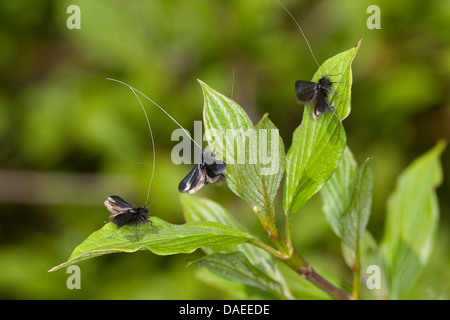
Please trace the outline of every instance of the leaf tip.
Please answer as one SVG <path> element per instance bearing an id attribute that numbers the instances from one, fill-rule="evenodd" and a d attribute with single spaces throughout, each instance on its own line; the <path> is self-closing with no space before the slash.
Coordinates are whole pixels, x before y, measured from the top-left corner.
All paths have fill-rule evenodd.
<path id="1" fill-rule="evenodd" d="M 201 80 L 197 78 L 197 80 L 201 86 L 204 92 L 206 92 L 207 89 L 211 89 L 206 83 Z"/>
<path id="2" fill-rule="evenodd" d="M 444 138 L 441 139 L 437 142 L 435 147 L 437 150 L 438 154 L 441 154 L 445 149 L 447 145 L 447 140 Z"/>
<path id="3" fill-rule="evenodd" d="M 364 162 L 364 163 L 368 163 L 372 161 L 373 157 L 374 156 L 369 156 Z"/>
<path id="4" fill-rule="evenodd" d="M 359 48 L 360 47 L 363 40 L 363 38 L 361 38 L 355 46 L 355 48 Z"/>
<path id="5" fill-rule="evenodd" d="M 66 262 L 61 264 L 60 264 L 56 266 L 55 266 L 47 271 L 48 273 L 56 271 L 63 268 L 65 266 Z"/>

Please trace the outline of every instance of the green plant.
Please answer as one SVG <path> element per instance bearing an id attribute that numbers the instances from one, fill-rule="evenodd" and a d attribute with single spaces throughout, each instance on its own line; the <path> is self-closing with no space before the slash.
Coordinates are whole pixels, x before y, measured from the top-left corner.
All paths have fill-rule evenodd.
<path id="1" fill-rule="evenodd" d="M 230 130 L 238 134 L 225 136 L 225 142 L 209 136 L 208 142 L 222 158 L 227 160 L 227 186 L 238 196 L 247 202 L 266 231 L 271 244 L 262 241 L 251 234 L 224 208 L 211 200 L 188 195 L 180 195 L 186 223 L 182 225 L 171 224 L 157 217 L 152 217 L 153 227 L 148 224 L 136 228 L 125 226 L 112 236 L 116 228 L 111 222 L 92 234 L 75 249 L 67 261 L 51 269 L 53 271 L 86 259 L 117 252 L 132 252 L 146 249 L 158 255 L 169 255 L 192 252 L 201 247 L 207 255 L 187 263 L 202 267 L 201 277 L 244 297 L 256 291 L 261 296 L 289 299 L 308 297 L 308 282 L 301 282 L 301 290 L 293 289 L 292 270 L 297 274 L 297 279 L 304 279 L 335 299 L 360 299 L 364 267 L 372 263 L 381 269 L 385 290 L 376 291 L 378 298 L 399 298 L 412 286 L 426 263 L 435 237 L 439 213 L 435 189 L 441 183 L 442 175 L 438 159 L 444 148 L 443 142 L 416 161 L 400 176 L 395 190 L 388 202 L 386 232 L 379 249 L 366 229 L 370 214 L 374 179 L 368 158 L 359 168 L 346 142 L 346 135 L 342 122 L 349 114 L 352 79 L 351 64 L 359 48 L 358 45 L 325 61 L 313 78 L 314 82 L 325 74 L 332 73 L 334 95 L 328 98 L 336 113 L 329 112 L 314 119 L 311 106 L 305 108 L 302 122 L 293 135 L 292 144 L 286 155 L 283 142 L 276 127 L 266 114 L 255 126 L 239 105 L 200 81 L 204 96 L 204 122 L 206 130 L 224 132 Z M 345 260 L 353 272 L 353 288 L 351 294 L 325 279 L 307 262 L 293 242 L 292 219 L 312 196 L 320 191 L 323 201 L 323 210 L 332 229 L 341 240 Z M 284 176 L 283 205 L 285 213 L 284 236 L 276 223 L 275 197 Z M 264 156 L 278 169 L 270 174 L 263 173 L 267 166 Z M 236 161 L 236 151 L 241 145 L 245 146 L 242 163 Z M 267 140 L 268 131 L 276 134 Z M 247 136 L 242 132 L 253 132 L 254 136 Z M 270 142 L 262 148 L 262 140 Z"/>

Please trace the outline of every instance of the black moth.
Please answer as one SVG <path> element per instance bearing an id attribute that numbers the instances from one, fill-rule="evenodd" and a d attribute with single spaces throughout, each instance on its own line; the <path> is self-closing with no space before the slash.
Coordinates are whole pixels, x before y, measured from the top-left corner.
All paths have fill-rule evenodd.
<path id="1" fill-rule="evenodd" d="M 142 207 L 135 207 L 131 205 L 120 197 L 115 195 L 113 195 L 108 197 L 104 203 L 106 207 L 111 213 L 109 220 L 117 226 L 117 230 L 124 226 L 124 225 L 137 226 L 140 224 L 152 223 L 151 219 L 148 216 L 148 208 L 144 206 Z"/>
<path id="2" fill-rule="evenodd" d="M 205 149 L 202 154 L 202 162 L 196 165 L 188 174 L 179 184 L 178 188 L 179 192 L 184 193 L 192 194 L 196 192 L 201 189 L 205 185 L 212 183 L 224 181 L 225 177 L 223 173 L 227 166 L 225 162 L 215 159 L 215 154 Z"/>
<path id="3" fill-rule="evenodd" d="M 295 89 L 297 100 L 301 103 L 312 103 L 315 101 L 314 111 L 313 114 L 314 118 L 326 112 L 328 108 L 334 113 L 335 112 L 331 105 L 326 101 L 329 93 L 335 94 L 331 89 L 332 83 L 327 76 L 323 76 L 318 82 L 313 82 L 301 80 L 297 80 L 295 84 Z"/>

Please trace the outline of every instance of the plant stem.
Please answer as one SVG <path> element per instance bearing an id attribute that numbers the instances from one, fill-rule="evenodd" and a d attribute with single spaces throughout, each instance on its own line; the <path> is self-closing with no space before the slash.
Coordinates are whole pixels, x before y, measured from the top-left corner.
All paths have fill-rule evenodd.
<path id="1" fill-rule="evenodd" d="M 329 282 L 317 273 L 299 254 L 294 248 L 292 255 L 283 261 L 290 267 L 295 271 L 302 277 L 315 285 L 319 288 L 326 292 L 332 297 L 336 299 L 343 300 L 353 300 L 354 298 L 350 295 L 346 293 Z"/>
<path id="2" fill-rule="evenodd" d="M 357 224 L 358 228 L 357 228 L 355 253 L 355 257 L 353 271 L 353 284 L 352 293 L 355 298 L 359 299 L 360 289 L 360 276 L 361 268 L 360 253 L 360 249 L 359 245 L 360 243 L 359 239 L 361 238 L 360 231 L 360 227 L 359 229 L 361 216 L 359 213 L 357 216 Z"/>
<path id="3" fill-rule="evenodd" d="M 355 260 L 355 264 L 353 270 L 353 284 L 352 293 L 355 298 L 359 299 L 360 289 L 360 274 L 361 270 L 360 259 L 357 251 L 356 257 Z M 357 246 L 357 250 L 359 250 L 358 245 Z"/>
<path id="4" fill-rule="evenodd" d="M 279 251 L 269 245 L 266 244 L 255 239 L 250 239 L 249 242 L 249 244 L 251 244 L 266 251 L 267 252 L 278 259 L 282 260 L 284 257 L 284 255 Z"/>
<path id="5" fill-rule="evenodd" d="M 333 285 L 319 275 L 315 270 L 311 268 L 311 272 L 309 276 L 306 277 L 306 279 L 325 291 L 331 296 L 336 299 L 343 300 L 356 300 L 353 296 L 346 293 Z"/>
<path id="6" fill-rule="evenodd" d="M 291 251 L 294 247 L 292 237 L 292 229 L 291 224 L 292 220 L 292 216 L 291 214 L 287 214 L 285 220 L 285 225 L 286 239 L 286 243 L 289 248 L 291 248 Z"/>
<path id="7" fill-rule="evenodd" d="M 274 210 L 270 208 L 265 215 L 258 215 L 261 223 L 268 234 L 268 236 L 277 249 L 255 240 L 249 242 L 254 245 L 261 248 L 288 265 L 292 269 L 297 272 L 300 276 L 309 281 L 319 288 L 328 293 L 333 298 L 341 300 L 354 300 L 353 296 L 346 293 L 329 282 L 319 275 L 297 251 L 294 246 L 292 240 L 291 227 L 292 215 L 286 215 L 286 241 L 283 240 L 276 226 Z"/>

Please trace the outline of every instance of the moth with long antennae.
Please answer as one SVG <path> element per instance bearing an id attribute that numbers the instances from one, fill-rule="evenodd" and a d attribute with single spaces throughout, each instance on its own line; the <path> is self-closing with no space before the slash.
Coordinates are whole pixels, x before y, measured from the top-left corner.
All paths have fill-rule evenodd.
<path id="1" fill-rule="evenodd" d="M 138 90 L 137 89 L 122 81 L 110 78 L 107 78 L 107 80 L 115 81 L 124 85 L 131 89 L 135 95 L 138 93 L 152 103 L 162 111 L 184 131 L 187 136 L 202 152 L 201 161 L 183 178 L 179 184 L 178 189 L 180 193 L 186 193 L 191 194 L 196 192 L 206 185 L 211 183 L 222 182 L 225 178 L 224 172 L 227 166 L 225 162 L 216 159 L 216 154 L 207 148 L 205 150 L 192 138 L 187 130 L 180 124 L 164 109 L 154 101 Z"/>
<path id="2" fill-rule="evenodd" d="M 152 143 L 153 153 L 153 160 L 152 173 L 147 191 L 147 195 L 145 203 L 142 207 L 137 207 L 130 205 L 127 201 L 116 195 L 109 196 L 104 203 L 106 207 L 111 213 L 109 220 L 116 225 L 116 232 L 125 225 L 129 225 L 137 227 L 138 225 L 143 224 L 150 223 L 153 228 L 153 224 L 148 214 L 150 205 L 146 206 L 148 202 L 151 188 L 155 172 L 155 147 L 153 135 L 148 117 L 140 99 L 134 90 L 130 88 L 135 95 L 139 102 L 146 118 Z"/>
<path id="3" fill-rule="evenodd" d="M 212 183 L 220 183 L 224 181 L 226 177 L 223 172 L 226 168 L 226 163 L 222 161 L 215 159 L 216 155 L 207 148 L 202 154 L 202 159 L 201 163 L 197 164 L 179 184 L 178 188 L 179 192 L 191 194 L 196 192 L 201 189 L 205 185 Z"/>
<path id="4" fill-rule="evenodd" d="M 108 197 L 104 203 L 107 208 L 111 213 L 109 218 L 110 222 L 114 223 L 117 227 L 116 231 L 122 227 L 126 225 L 132 225 L 136 227 L 140 224 L 151 223 L 153 227 L 152 220 L 148 217 L 148 207 L 144 206 L 140 207 L 135 207 L 130 204 L 117 195 L 113 195 Z"/>
<path id="5" fill-rule="evenodd" d="M 292 19 L 300 31 L 310 51 L 312 56 L 320 71 L 322 77 L 316 82 L 301 80 L 297 80 L 295 84 L 295 91 L 297 99 L 300 103 L 307 104 L 314 103 L 313 117 L 316 118 L 320 115 L 325 113 L 329 109 L 337 116 L 335 111 L 327 100 L 329 94 L 336 94 L 331 89 L 333 82 L 330 80 L 329 75 L 324 75 L 321 68 L 305 35 L 301 27 L 294 17 L 284 5 L 278 0 L 277 1 Z"/>

